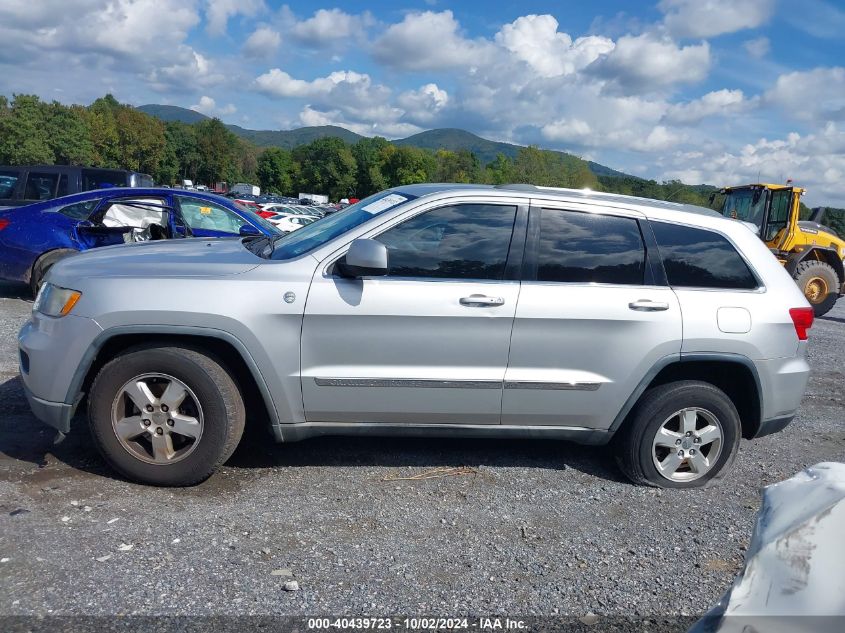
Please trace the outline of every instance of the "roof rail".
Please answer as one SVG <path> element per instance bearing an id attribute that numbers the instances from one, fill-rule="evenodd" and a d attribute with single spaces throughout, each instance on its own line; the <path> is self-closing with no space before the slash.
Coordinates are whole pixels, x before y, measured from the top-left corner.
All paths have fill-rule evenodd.
<path id="1" fill-rule="evenodd" d="M 540 191 L 536 185 L 524 183 L 513 183 L 511 184 L 499 184 L 494 186 L 494 188 L 499 189 L 505 189 L 521 191 Z"/>

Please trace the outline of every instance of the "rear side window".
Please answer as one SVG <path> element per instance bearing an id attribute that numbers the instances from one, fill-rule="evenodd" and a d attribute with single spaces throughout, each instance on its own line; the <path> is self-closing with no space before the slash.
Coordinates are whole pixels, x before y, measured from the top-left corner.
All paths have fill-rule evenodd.
<path id="1" fill-rule="evenodd" d="M 46 173 L 30 172 L 27 179 L 26 183 L 24 199 L 38 201 L 45 200 L 49 200 L 56 197 L 56 191 L 59 175 L 55 173 Z"/>
<path id="2" fill-rule="evenodd" d="M 645 248 L 636 219 L 552 209 L 542 209 L 541 213 L 538 255 L 537 280 L 549 282 L 592 283 L 635 285 L 643 285 L 645 265 Z"/>
<path id="3" fill-rule="evenodd" d="M 747 264 L 728 240 L 717 233 L 707 230 L 659 222 L 651 222 L 653 228 L 670 286 L 681 287 L 732 289 L 754 289 L 759 285 Z"/>
<path id="4" fill-rule="evenodd" d="M 92 212 L 100 202 L 99 198 L 94 200 L 89 200 L 65 206 L 59 209 L 58 212 L 73 219 L 80 220 L 84 220 L 88 219 Z"/>
<path id="5" fill-rule="evenodd" d="M 0 171 L 0 200 L 7 200 L 13 197 L 15 189 L 19 176 L 17 172 L 7 171 Z"/>

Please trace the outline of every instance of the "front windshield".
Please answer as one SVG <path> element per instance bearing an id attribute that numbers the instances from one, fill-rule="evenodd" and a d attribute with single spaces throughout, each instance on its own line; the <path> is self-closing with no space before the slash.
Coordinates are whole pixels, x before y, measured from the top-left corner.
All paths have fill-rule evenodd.
<path id="1" fill-rule="evenodd" d="M 273 260 L 284 260 L 293 258 L 310 251 L 351 230 L 379 214 L 393 209 L 416 197 L 405 193 L 385 191 L 366 198 L 332 215 L 312 223 L 285 236 L 276 239 L 270 255 Z"/>
<path id="2" fill-rule="evenodd" d="M 726 194 L 721 213 L 726 217 L 752 223 L 761 229 L 763 224 L 766 201 L 765 191 L 758 189 L 740 189 L 738 190 L 729 190 Z"/>

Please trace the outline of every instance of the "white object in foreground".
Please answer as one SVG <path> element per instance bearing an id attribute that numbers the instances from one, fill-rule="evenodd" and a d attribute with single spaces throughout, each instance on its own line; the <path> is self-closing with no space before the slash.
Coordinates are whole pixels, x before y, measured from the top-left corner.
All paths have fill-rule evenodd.
<path id="1" fill-rule="evenodd" d="M 786 480 L 766 487 L 744 567 L 731 588 L 708 614 L 691 629 L 690 633 L 718 632 L 727 633 L 752 630 L 770 633 L 821 632 L 841 633 L 845 628 L 845 463 L 825 462 L 808 468 Z"/>

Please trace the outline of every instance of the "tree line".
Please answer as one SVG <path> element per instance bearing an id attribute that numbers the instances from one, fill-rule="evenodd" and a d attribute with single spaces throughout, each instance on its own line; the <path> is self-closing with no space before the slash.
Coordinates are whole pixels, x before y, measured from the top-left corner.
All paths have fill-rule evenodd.
<path id="1" fill-rule="evenodd" d="M 673 181 L 664 183 L 632 177 L 598 176 L 590 170 L 588 163 L 575 156 L 531 147 L 520 148 L 514 158 L 500 154 L 488 164 L 482 164 L 471 151 L 431 150 L 408 146 L 398 146 L 381 137 L 363 138 L 352 145 L 336 137 L 325 137 L 289 150 L 276 147 L 261 148 L 235 135 L 216 117 L 193 124 L 162 121 L 106 95 L 88 106 L 67 106 L 55 101 L 48 103 L 33 95 L 16 95 L 10 100 L 0 95 L 0 164 L 64 164 L 135 170 L 152 175 L 156 183 L 172 185 L 184 179 L 213 186 L 215 182 L 257 182 L 265 192 L 294 195 L 301 191 L 327 194 L 334 200 L 351 197 L 361 198 L 389 187 L 425 182 L 451 182 L 495 184 L 522 183 L 558 187 L 583 188 L 703 205 L 707 206 L 710 190 Z"/>

